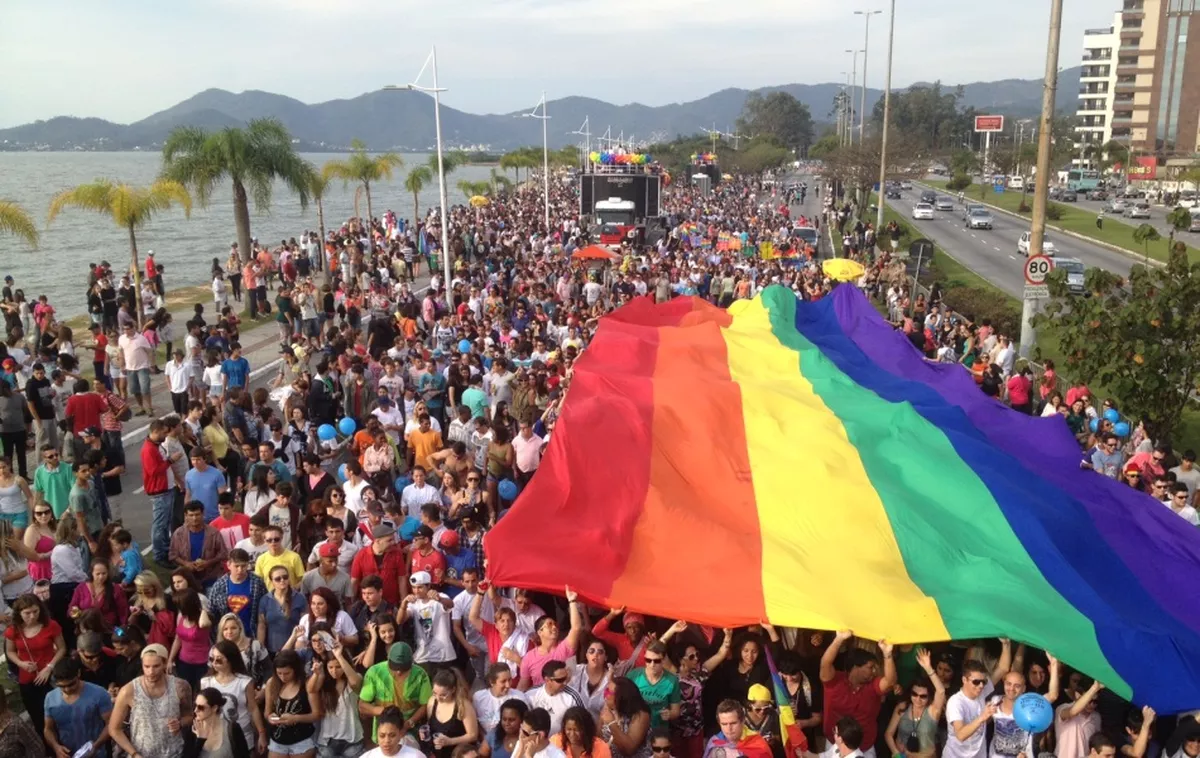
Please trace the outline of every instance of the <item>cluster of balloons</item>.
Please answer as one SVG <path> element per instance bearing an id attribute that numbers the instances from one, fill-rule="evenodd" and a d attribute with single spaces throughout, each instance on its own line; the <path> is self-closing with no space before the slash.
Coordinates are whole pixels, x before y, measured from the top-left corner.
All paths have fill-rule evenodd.
<path id="1" fill-rule="evenodd" d="M 317 432 L 318 438 L 322 441 L 331 441 L 335 439 L 339 432 L 344 436 L 350 436 L 356 431 L 357 427 L 355 420 L 349 417 L 343 417 L 337 424 L 336 428 L 330 424 L 323 424 L 318 427 Z"/>
<path id="2" fill-rule="evenodd" d="M 636 153 L 623 153 L 612 151 L 592 151 L 589 156 L 592 163 L 598 163 L 604 165 L 643 165 L 654 162 L 652 157 L 646 154 Z"/>
<path id="3" fill-rule="evenodd" d="M 1121 419 L 1119 412 L 1116 409 L 1110 408 L 1104 411 L 1101 418 L 1113 424 L 1113 433 L 1122 438 L 1126 438 L 1131 434 L 1132 428 L 1129 422 Z M 1099 431 L 1100 427 L 1100 418 L 1094 418 L 1089 423 L 1090 430 L 1094 433 Z"/>
<path id="4" fill-rule="evenodd" d="M 691 155 L 691 162 L 698 164 L 709 164 L 717 162 L 717 155 L 714 153 L 700 153 Z"/>
<path id="5" fill-rule="evenodd" d="M 1036 734 L 1047 730 L 1053 721 L 1054 708 L 1046 698 L 1036 693 L 1025 693 L 1016 699 L 1013 709 L 1013 717 L 1018 727 L 1027 732 Z"/>

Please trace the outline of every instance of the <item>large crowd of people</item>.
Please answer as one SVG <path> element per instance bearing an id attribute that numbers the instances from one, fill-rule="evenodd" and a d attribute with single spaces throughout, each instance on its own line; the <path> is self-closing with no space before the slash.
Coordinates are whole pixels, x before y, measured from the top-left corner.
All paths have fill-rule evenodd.
<path id="1" fill-rule="evenodd" d="M 584 604 L 569 587 L 554 595 L 489 584 L 483 538 L 537 472 L 580 358 L 604 315 L 637 297 L 699 296 L 723 307 L 778 283 L 813 301 L 837 286 L 859 286 L 878 296 L 895 322 L 931 360 L 962 360 L 987 392 L 1025 412 L 1060 413 L 1092 451 L 1083 461 L 1105 476 L 1137 470 L 1163 500 L 1186 515 L 1199 477 L 1191 454 L 1170 471 L 1154 446 L 1114 462 L 1105 427 L 1089 432 L 1092 400 L 1085 389 L 1059 387 L 1049 366 L 1036 380 L 1016 364 L 1008 338 L 925 300 L 909 308 L 905 278 L 885 254 L 871 255 L 865 227 L 845 244 L 869 269 L 857 284 L 839 285 L 824 276 L 810 230 L 841 220 L 821 206 L 821 189 L 773 177 L 736 177 L 707 192 L 675 185 L 663 197 L 668 235 L 605 264 L 579 262 L 572 253 L 588 244 L 574 186 L 555 177 L 547 199 L 537 181 L 479 207 L 450 208 L 448 240 L 439 240 L 439 218 L 352 220 L 337 229 L 213 261 L 212 310 L 202 303 L 174 335 L 151 278 L 139 320 L 105 266 L 94 267 L 91 342 L 78 342 L 43 300 L 29 315 L 9 285 L 2 296 L 8 331 L 0 380 L 0 592 L 7 664 L 24 714 L 0 698 L 0 756 L 128 756 L 146 758 L 270 756 L 488 758 L 802 758 L 806 755 L 1025 758 L 1050 750 L 1062 758 L 1200 757 L 1200 722 L 1191 716 L 1159 721 L 1043 652 L 998 639 L 897 646 L 838 632 L 757 627 L 723 629 Z M 238 302 L 255 318 L 275 321 L 284 362 L 266 387 L 255 387 L 239 335 Z M 125 462 L 122 423 L 146 414 L 139 497 L 120 499 Z M 1025 691 L 1044 693 L 1057 709 L 1053 728 L 1031 735 L 1015 725 L 1013 703 Z M 121 508 L 151 511 L 150 562 L 121 520 Z M 793 713 L 804 739 L 786 738 L 786 711 Z M 82 369 L 75 350 L 92 350 L 92 367 Z M 447 252 L 454 266 L 450 282 L 440 272 Z"/>

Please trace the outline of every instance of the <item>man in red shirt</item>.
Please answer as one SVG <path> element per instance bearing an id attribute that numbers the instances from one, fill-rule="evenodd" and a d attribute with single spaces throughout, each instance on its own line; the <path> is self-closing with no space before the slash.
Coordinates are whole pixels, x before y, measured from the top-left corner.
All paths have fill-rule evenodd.
<path id="1" fill-rule="evenodd" d="M 447 566 L 444 555 L 433 547 L 433 528 L 423 524 L 417 531 L 413 539 L 411 555 L 411 573 L 422 571 L 429 572 L 434 587 L 441 587 Z"/>
<path id="2" fill-rule="evenodd" d="M 597 638 L 614 647 L 619 661 L 628 661 L 637 650 L 637 660 L 633 663 L 633 667 L 644 667 L 645 643 L 646 630 L 644 618 L 640 613 L 626 612 L 624 608 L 615 608 L 593 625 L 592 634 Z M 609 628 L 613 620 L 624 612 L 623 623 L 624 633 L 612 632 Z"/>
<path id="3" fill-rule="evenodd" d="M 363 578 L 372 574 L 380 576 L 383 584 L 382 593 L 385 600 L 393 605 L 398 605 L 400 601 L 409 591 L 404 555 L 402 550 L 394 544 L 395 534 L 393 527 L 384 522 L 374 527 L 372 543 L 369 547 L 359 550 L 351 564 L 350 573 L 352 584 L 352 595 L 357 597 L 359 585 Z"/>
<path id="4" fill-rule="evenodd" d="M 108 345 L 108 338 L 103 332 L 100 324 L 91 324 L 90 329 L 93 341 L 89 346 L 93 351 L 93 364 L 95 379 L 98 384 L 102 383 L 111 390 L 111 380 L 106 369 L 106 349 Z"/>
<path id="5" fill-rule="evenodd" d="M 74 434 L 79 436 L 87 427 L 100 427 L 100 417 L 109 407 L 99 395 L 91 391 L 91 386 L 89 381 L 85 379 L 78 379 L 73 386 L 73 394 L 67 401 L 64 412 Z"/>
<path id="6" fill-rule="evenodd" d="M 169 553 L 171 537 L 171 521 L 174 509 L 175 497 L 175 488 L 171 486 L 169 477 L 170 463 L 163 454 L 161 446 L 167 435 L 167 426 L 163 421 L 156 419 L 150 423 L 147 436 L 143 443 L 141 453 L 144 492 L 151 502 L 152 508 L 151 540 L 155 561 L 162 566 L 169 566 Z"/>
<path id="7" fill-rule="evenodd" d="M 882 678 L 878 674 L 878 661 L 873 654 L 862 648 L 852 648 L 846 655 L 844 671 L 835 670 L 834 663 L 844 642 L 854 636 L 850 630 L 839 630 L 830 646 L 823 654 L 820 663 L 820 678 L 824 686 L 824 704 L 823 727 L 826 738 L 832 743 L 835 738 L 834 727 L 842 717 L 850 716 L 863 728 L 863 753 L 866 758 L 875 758 L 878 717 L 883 699 L 891 690 L 897 679 L 891 644 L 882 639 L 879 644 L 884 660 L 884 672 Z"/>

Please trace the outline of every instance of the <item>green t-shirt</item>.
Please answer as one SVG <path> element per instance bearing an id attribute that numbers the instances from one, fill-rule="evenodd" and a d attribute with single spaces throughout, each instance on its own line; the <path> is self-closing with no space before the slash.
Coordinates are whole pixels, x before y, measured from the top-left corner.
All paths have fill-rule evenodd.
<path id="1" fill-rule="evenodd" d="M 51 507 L 56 519 L 61 518 L 69 506 L 69 495 L 75 481 L 74 473 L 69 465 L 60 463 L 55 471 L 51 471 L 41 464 L 36 470 L 34 476 L 32 489 L 36 492 L 41 493 L 43 498 Z"/>
<path id="2" fill-rule="evenodd" d="M 471 412 L 472 418 L 485 418 L 489 404 L 486 393 L 477 387 L 472 386 L 464 390 L 461 399 L 462 404 L 467 406 Z"/>
<path id="3" fill-rule="evenodd" d="M 394 680 L 386 660 L 370 667 L 365 673 L 362 688 L 359 696 L 361 701 L 373 704 L 394 704 L 399 708 L 405 719 L 409 718 L 432 697 L 432 686 L 428 674 L 418 665 L 413 665 L 404 683 L 401 697 L 397 700 L 394 688 Z M 378 722 L 374 718 L 372 730 L 372 740 L 376 740 Z"/>
<path id="4" fill-rule="evenodd" d="M 284 323 L 288 322 L 289 316 L 293 316 L 294 305 L 291 297 L 283 296 L 276 296 L 275 303 L 277 311 L 276 318 L 277 322 Z"/>
<path id="5" fill-rule="evenodd" d="M 638 688 L 650 709 L 652 728 L 666 725 L 659 712 L 681 702 L 681 694 L 677 675 L 665 671 L 657 683 L 650 683 L 643 667 L 629 673 L 628 677 Z"/>

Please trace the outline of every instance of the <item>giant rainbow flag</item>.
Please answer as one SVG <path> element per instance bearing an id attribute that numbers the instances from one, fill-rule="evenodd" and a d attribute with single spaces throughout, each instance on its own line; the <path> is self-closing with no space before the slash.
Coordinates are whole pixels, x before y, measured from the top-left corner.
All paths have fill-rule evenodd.
<path id="1" fill-rule="evenodd" d="M 982 395 L 960 366 L 928 363 L 849 285 L 817 303 L 799 303 L 789 290 L 775 286 L 725 312 L 693 298 L 655 305 L 643 297 L 602 320 L 595 339 L 576 366 L 567 401 L 540 469 L 517 503 L 486 538 L 490 579 L 499 584 L 558 591 L 566 584 L 596 603 L 720 626 L 760 623 L 823 629 L 851 628 L 859 635 L 901 643 L 1006 636 L 1050 651 L 1127 698 L 1167 713 L 1200 707 L 1200 532 L 1152 499 L 1080 467 L 1078 446 L 1060 419 L 1023 416 Z"/>

